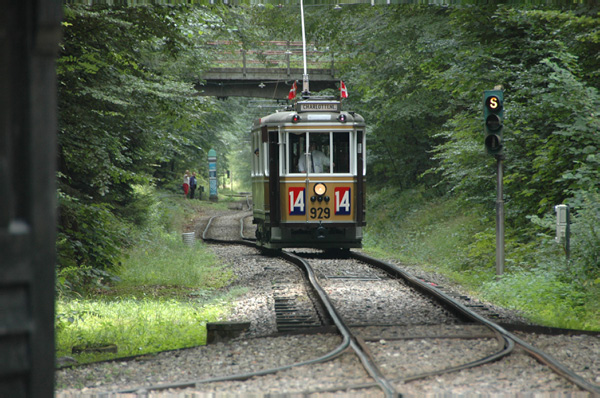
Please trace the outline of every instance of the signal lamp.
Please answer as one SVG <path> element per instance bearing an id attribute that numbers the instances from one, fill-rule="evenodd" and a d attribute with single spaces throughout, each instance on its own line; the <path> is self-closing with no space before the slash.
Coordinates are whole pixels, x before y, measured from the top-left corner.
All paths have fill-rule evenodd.
<path id="1" fill-rule="evenodd" d="M 316 185 L 315 183 L 314 190 L 315 194 L 319 196 L 320 197 L 326 193 L 327 189 L 324 183 L 317 183 Z M 322 201 L 322 198 L 321 199 Z"/>
<path id="2" fill-rule="evenodd" d="M 484 123 L 484 143 L 488 154 L 495 155 L 502 155 L 503 143 L 503 120 L 504 116 L 503 109 L 503 90 L 488 90 L 484 92 L 484 98 L 483 103 L 484 107 L 483 111 Z"/>
<path id="3" fill-rule="evenodd" d="M 299 122 L 300 120 L 300 116 L 298 114 L 294 114 L 292 117 L 292 122 L 295 123 Z"/>
<path id="4" fill-rule="evenodd" d="M 338 121 L 343 122 L 341 123 L 345 123 L 347 120 L 347 116 L 344 114 L 340 114 L 338 117 Z"/>

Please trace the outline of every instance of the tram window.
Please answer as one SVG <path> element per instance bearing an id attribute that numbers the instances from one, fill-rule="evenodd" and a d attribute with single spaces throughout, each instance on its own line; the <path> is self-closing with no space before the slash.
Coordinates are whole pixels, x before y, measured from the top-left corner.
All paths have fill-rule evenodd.
<path id="1" fill-rule="evenodd" d="M 299 163 L 300 156 L 304 156 L 305 152 L 305 144 L 306 140 L 305 133 L 298 134 L 290 133 L 288 136 L 288 145 L 287 149 L 289 164 L 289 173 L 297 173 L 301 172 L 298 167 Z"/>
<path id="2" fill-rule="evenodd" d="M 263 150 L 262 148 L 260 159 L 261 157 L 261 169 L 260 171 L 262 176 L 269 176 L 270 173 L 269 168 L 269 156 L 270 156 L 268 143 L 263 141 L 262 146 Z"/>
<path id="3" fill-rule="evenodd" d="M 331 173 L 331 166 L 330 133 L 307 133 L 307 137 L 300 137 L 298 141 L 300 149 L 297 164 L 297 168 L 298 172 L 303 173 L 307 171 L 317 173 Z"/>
<path id="4" fill-rule="evenodd" d="M 350 173 L 350 144 L 349 133 L 345 132 L 346 133 L 333 133 L 333 162 L 334 166 L 333 171 L 335 173 Z"/>
<path id="5" fill-rule="evenodd" d="M 252 175 L 257 175 L 258 173 L 259 157 L 259 143 L 257 134 L 253 134 L 252 139 L 253 154 L 252 159 Z"/>
<path id="6" fill-rule="evenodd" d="M 288 168 L 289 162 L 287 149 L 288 145 L 287 139 L 287 135 L 283 134 L 282 135 L 280 131 L 279 136 L 279 144 L 280 142 L 279 148 L 280 170 L 280 174 L 288 174 Z"/>
<path id="7" fill-rule="evenodd" d="M 306 173 L 306 161 L 308 165 L 309 172 L 313 172 L 313 166 L 316 174 L 320 174 L 339 173 L 339 174 L 350 173 L 351 167 L 350 144 L 350 132 L 332 132 L 322 133 L 289 133 L 285 151 L 287 157 L 286 162 L 288 168 L 285 172 L 294 173 Z M 307 157 L 306 153 L 311 153 Z"/>

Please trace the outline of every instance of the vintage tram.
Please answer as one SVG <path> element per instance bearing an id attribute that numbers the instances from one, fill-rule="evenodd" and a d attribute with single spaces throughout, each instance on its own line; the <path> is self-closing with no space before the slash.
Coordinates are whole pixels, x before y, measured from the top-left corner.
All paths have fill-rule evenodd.
<path id="1" fill-rule="evenodd" d="M 251 133 L 253 156 L 252 171 L 253 223 L 257 225 L 256 237 L 258 245 L 271 248 L 311 247 L 325 249 L 345 249 L 362 247 L 362 229 L 365 225 L 365 188 L 366 176 L 365 145 L 366 139 L 364 118 L 353 112 L 343 111 L 339 100 L 323 97 L 305 97 L 286 109 L 256 120 Z"/>

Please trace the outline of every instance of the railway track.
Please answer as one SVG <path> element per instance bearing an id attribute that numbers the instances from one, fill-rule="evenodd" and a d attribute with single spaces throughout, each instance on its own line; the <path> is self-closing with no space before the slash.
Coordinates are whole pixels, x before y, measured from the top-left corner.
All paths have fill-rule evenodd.
<path id="1" fill-rule="evenodd" d="M 536 370 L 548 378 L 549 368 L 559 376 L 550 377 L 556 391 L 585 395 L 574 396 L 600 396 L 598 387 L 514 334 L 480 314 L 482 310 L 477 305 L 469 307 L 430 283 L 410 275 L 394 265 L 354 252 L 339 257 L 313 250 L 297 250 L 277 252 L 264 252 L 260 255 L 272 260 L 274 256 L 294 265 L 293 271 L 281 272 L 281 264 L 264 266 L 264 276 L 272 275 L 272 304 L 275 312 L 277 336 L 296 334 L 312 336 L 316 333 L 340 334 L 334 345 L 330 340 L 327 346 L 303 356 L 301 360 L 270 367 L 256 363 L 256 371 L 246 371 L 214 377 L 198 378 L 182 382 L 156 384 L 114 391 L 119 394 L 158 391 L 238 391 L 252 382 L 268 384 L 279 377 L 289 384 L 283 391 L 301 391 L 304 395 L 317 396 L 321 394 L 350 393 L 389 397 L 418 396 L 427 389 L 426 385 L 431 379 L 442 380 L 462 370 L 460 378 L 469 378 L 467 369 L 473 369 L 473 375 L 486 366 L 496 369 L 512 365 L 510 358 L 524 352 L 541 364 Z M 247 212 L 216 216 L 203 224 L 203 239 L 218 246 L 247 246 L 252 251 Z M 336 381 L 315 383 L 301 387 L 293 385 L 288 376 L 306 368 L 316 368 L 321 377 L 325 369 L 337 376 Z M 515 373 L 528 373 L 526 368 Z M 344 379 L 343 374 L 351 376 Z"/>

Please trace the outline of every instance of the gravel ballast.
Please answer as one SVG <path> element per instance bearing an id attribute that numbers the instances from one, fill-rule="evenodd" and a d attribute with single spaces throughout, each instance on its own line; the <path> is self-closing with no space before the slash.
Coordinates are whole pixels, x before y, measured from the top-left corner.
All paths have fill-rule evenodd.
<path id="1" fill-rule="evenodd" d="M 405 377 L 477 359 L 496 351 L 498 343 L 488 331 L 478 326 L 465 327 L 439 306 L 425 306 L 428 300 L 386 281 L 326 278 L 332 274 L 326 267 L 334 269 L 339 275 L 345 272 L 339 260 L 318 259 L 317 271 L 319 277 L 355 334 L 364 341 L 372 355 L 379 361 L 382 372 L 392 381 L 398 392 L 409 397 L 483 396 L 498 397 L 587 397 L 591 395 L 572 385 L 518 349 L 509 356 L 498 361 L 471 369 L 405 382 Z M 277 336 L 277 324 L 273 308 L 273 280 L 288 284 L 301 283 L 301 275 L 297 268 L 277 258 L 259 256 L 258 249 L 243 246 L 211 245 L 212 249 L 236 275 L 236 282 L 228 288 L 245 287 L 248 291 L 237 298 L 228 321 L 250 322 L 250 328 L 238 338 L 205 346 L 147 356 L 135 360 L 107 362 L 57 370 L 56 398 L 95 397 L 100 394 L 153 385 L 207 380 L 216 377 L 248 373 L 285 366 L 313 359 L 339 349 L 342 339 L 335 333 Z M 270 375 L 252 377 L 243 381 L 225 381 L 202 383 L 184 391 L 166 390 L 138 396 L 169 397 L 308 396 L 315 397 L 369 396 L 383 397 L 383 392 L 371 385 L 372 381 L 354 354 L 344 349 L 339 355 L 327 362 L 290 368 Z M 600 384 L 600 338 L 591 335 L 557 336 L 517 333 L 520 338 L 547 351 L 589 381 Z M 418 271 L 421 277 L 441 285 L 458 295 L 464 294 L 437 275 Z M 493 308 L 507 322 L 524 323 L 522 317 L 510 311 Z M 364 327 L 366 323 L 377 325 Z"/>

